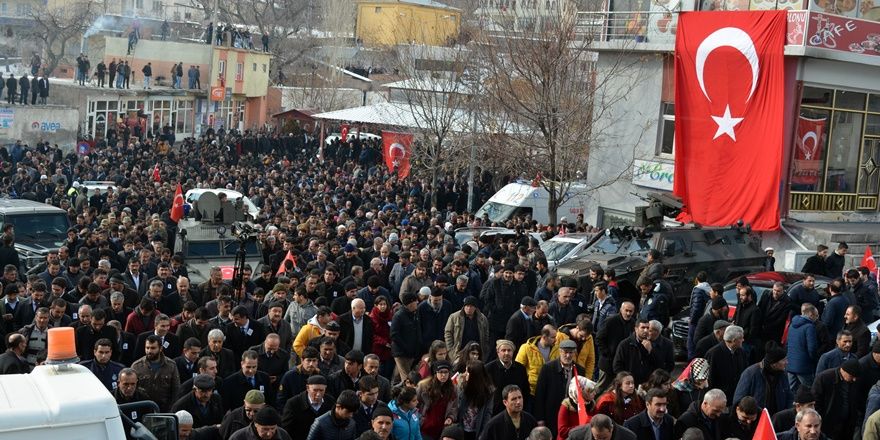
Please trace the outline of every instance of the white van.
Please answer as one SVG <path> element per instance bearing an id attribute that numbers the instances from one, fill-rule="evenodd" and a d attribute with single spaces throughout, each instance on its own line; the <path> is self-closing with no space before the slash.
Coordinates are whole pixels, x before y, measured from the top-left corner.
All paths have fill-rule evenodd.
<path id="1" fill-rule="evenodd" d="M 126 438 L 122 416 L 114 398 L 93 373 L 81 365 L 70 363 L 66 364 L 38 366 L 29 374 L 0 375 L 0 440 L 45 440 L 51 438 L 69 440 L 121 440 Z M 153 435 L 142 427 L 140 438 L 176 439 L 176 421 L 162 429 L 153 429 L 157 434 L 164 430 L 166 435 Z M 174 418 L 171 414 L 153 416 L 153 420 Z M 144 420 L 144 425 L 155 425 Z"/>
<path id="2" fill-rule="evenodd" d="M 506 185 L 489 199 L 475 214 L 481 218 L 486 213 L 490 221 L 500 223 L 517 216 L 529 215 L 533 219 L 544 225 L 549 224 L 548 208 L 549 200 L 549 193 L 542 186 L 534 187 L 528 182 L 522 181 Z M 576 215 L 584 213 L 587 202 L 584 185 L 572 184 L 568 192 L 573 194 L 557 211 L 557 222 L 564 216 L 570 222 L 574 222 Z"/>

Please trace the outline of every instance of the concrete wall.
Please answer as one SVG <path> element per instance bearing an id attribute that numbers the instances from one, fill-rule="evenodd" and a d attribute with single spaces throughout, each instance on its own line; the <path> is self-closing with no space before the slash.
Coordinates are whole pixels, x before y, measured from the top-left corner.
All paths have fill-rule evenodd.
<path id="1" fill-rule="evenodd" d="M 632 164 L 635 159 L 645 159 L 656 160 L 657 130 L 660 113 L 660 105 L 663 76 L 663 60 L 661 55 L 638 53 L 602 52 L 598 54 L 597 67 L 598 71 L 597 84 L 604 85 L 597 91 L 596 106 L 599 118 L 594 125 L 597 139 L 590 152 L 587 180 L 589 187 L 605 186 L 590 194 L 591 201 L 584 216 L 587 222 L 596 226 L 600 207 L 632 213 L 634 207 L 644 203 L 629 193 L 634 192 L 642 194 L 658 190 L 639 187 L 632 183 Z"/>
<path id="2" fill-rule="evenodd" d="M 202 76 L 202 83 L 214 86 L 219 86 L 220 62 L 224 61 L 225 65 L 223 74 L 226 88 L 232 88 L 232 94 L 242 94 L 249 98 L 265 96 L 268 89 L 271 54 L 226 47 L 217 47 L 212 53 L 210 76 Z M 243 71 L 241 77 L 237 77 L 237 65 L 242 64 Z"/>
<path id="3" fill-rule="evenodd" d="M 154 82 L 160 77 L 164 77 L 163 86 L 170 86 L 170 75 L 171 67 L 181 61 L 184 63 L 183 87 L 187 86 L 187 71 L 190 65 L 200 66 L 201 78 L 202 89 L 206 88 L 209 82 L 212 53 L 212 46 L 202 44 L 140 39 L 131 55 L 127 54 L 127 38 L 115 37 L 103 35 L 95 35 L 88 40 L 88 53 L 93 73 L 99 61 L 103 59 L 108 66 L 113 59 L 128 61 L 132 68 L 134 81 L 130 85 L 141 87 L 143 78 L 142 69 L 147 63 L 151 63 Z"/>
<path id="4" fill-rule="evenodd" d="M 73 150 L 77 137 L 79 116 L 76 108 L 64 106 L 11 106 L 9 107 L 0 107 L 0 145 L 7 145 L 19 140 L 32 145 L 40 141 L 47 141 L 53 144 L 57 144 L 66 151 Z"/>

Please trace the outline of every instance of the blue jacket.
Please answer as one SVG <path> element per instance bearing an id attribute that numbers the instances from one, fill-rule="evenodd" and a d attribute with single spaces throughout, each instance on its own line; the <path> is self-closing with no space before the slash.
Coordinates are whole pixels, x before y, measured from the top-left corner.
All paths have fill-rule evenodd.
<path id="1" fill-rule="evenodd" d="M 815 372 L 818 359 L 818 341 L 814 323 L 809 319 L 802 315 L 797 315 L 792 320 L 789 329 L 787 344 L 787 354 L 788 362 L 786 371 L 792 373 L 809 375 Z"/>
<path id="2" fill-rule="evenodd" d="M 709 296 L 708 292 L 711 287 L 708 283 L 702 282 L 695 286 L 692 290 L 690 300 L 690 308 L 689 312 L 690 322 L 696 324 L 700 318 L 706 311 L 706 307 L 709 301 Z"/>
<path id="3" fill-rule="evenodd" d="M 865 416 L 862 424 L 863 429 L 868 419 L 875 411 L 880 410 L 880 385 L 874 384 L 870 389 L 867 400 L 866 405 Z"/>
<path id="4" fill-rule="evenodd" d="M 397 405 L 397 401 L 392 401 L 387 405 L 394 415 L 392 430 L 392 434 L 396 440 L 422 440 L 420 429 L 421 423 L 421 417 L 417 409 L 406 411 L 401 410 Z"/>
<path id="5" fill-rule="evenodd" d="M 762 362 L 750 366 L 744 370 L 737 385 L 734 395 L 733 405 L 736 405 L 742 399 L 747 396 L 754 397 L 759 407 L 763 408 L 766 406 L 765 395 L 765 389 L 766 383 L 761 370 Z M 774 394 L 776 401 L 776 406 L 777 410 L 782 410 L 791 407 L 793 402 L 794 397 L 789 385 L 787 375 L 783 373 L 779 377 Z"/>
<path id="6" fill-rule="evenodd" d="M 832 298 L 828 301 L 821 318 L 828 329 L 829 335 L 836 335 L 844 326 L 844 317 L 846 309 L 850 304 L 848 299 L 842 294 L 841 294 Z"/>
<path id="7" fill-rule="evenodd" d="M 595 335 L 604 327 L 605 320 L 610 316 L 616 313 L 618 309 L 616 300 L 609 295 L 600 307 L 598 299 L 594 301 L 592 322 Z"/>
<path id="8" fill-rule="evenodd" d="M 817 375 L 825 370 L 839 367 L 846 361 L 850 359 L 857 359 L 856 355 L 852 353 L 844 353 L 839 348 L 835 348 L 821 355 L 817 364 L 815 374 Z"/>
<path id="9" fill-rule="evenodd" d="M 339 424 L 339 420 L 335 419 L 333 408 L 330 411 L 318 417 L 313 423 L 309 431 L 307 440 L 326 440 L 353 439 L 356 435 L 356 422 L 351 418 L 345 421 L 344 425 Z"/>

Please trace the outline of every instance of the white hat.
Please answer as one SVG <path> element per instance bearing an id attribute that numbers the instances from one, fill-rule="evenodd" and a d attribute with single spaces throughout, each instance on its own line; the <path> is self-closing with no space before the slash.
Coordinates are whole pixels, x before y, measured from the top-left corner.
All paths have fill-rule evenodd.
<path id="1" fill-rule="evenodd" d="M 175 413 L 178 420 L 178 425 L 193 425 L 194 421 L 192 416 L 187 410 L 181 410 Z"/>
<path id="2" fill-rule="evenodd" d="M 766 247 L 764 250 L 765 254 L 767 252 L 775 251 L 773 247 Z"/>

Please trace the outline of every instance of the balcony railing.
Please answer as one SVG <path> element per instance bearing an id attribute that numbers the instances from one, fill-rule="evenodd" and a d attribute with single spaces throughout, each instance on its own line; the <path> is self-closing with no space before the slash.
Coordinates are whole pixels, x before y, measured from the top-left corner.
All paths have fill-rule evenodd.
<path id="1" fill-rule="evenodd" d="M 665 11 L 614 11 L 612 12 L 579 12 L 577 16 L 577 31 L 583 40 L 592 41 L 612 41 L 644 43 L 674 44 L 679 12 Z"/>

